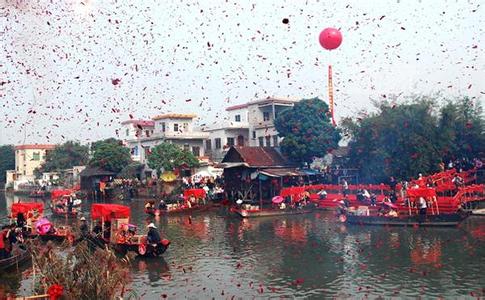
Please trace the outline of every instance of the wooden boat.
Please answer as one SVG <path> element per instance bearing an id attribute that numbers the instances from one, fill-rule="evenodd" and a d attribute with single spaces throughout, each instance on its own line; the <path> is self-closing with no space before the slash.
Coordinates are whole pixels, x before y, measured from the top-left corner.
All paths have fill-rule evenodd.
<path id="1" fill-rule="evenodd" d="M 61 241 L 66 240 L 71 241 L 75 239 L 69 226 L 64 226 L 54 227 L 43 215 L 43 209 L 44 211 L 43 203 L 31 202 L 26 202 L 22 203 L 12 203 L 11 212 L 10 216 L 12 220 L 16 219 L 19 214 L 23 214 L 27 218 L 31 218 L 32 222 L 32 226 L 23 231 L 25 238 L 39 238 L 44 241 Z"/>
<path id="2" fill-rule="evenodd" d="M 194 205 L 190 207 L 183 205 L 179 207 L 176 207 L 164 209 L 160 210 L 161 209 L 145 209 L 145 213 L 153 216 L 157 216 L 165 214 L 169 215 L 171 214 L 175 214 L 188 213 L 206 211 L 210 209 L 211 205 L 207 204 L 205 205 Z"/>
<path id="3" fill-rule="evenodd" d="M 301 214 L 305 214 L 313 212 L 313 208 L 305 208 L 273 209 L 249 209 L 235 208 L 231 208 L 230 211 L 234 213 L 243 218 L 266 217 Z"/>
<path id="4" fill-rule="evenodd" d="M 156 245 L 149 244 L 146 239 L 146 235 L 140 235 L 136 234 L 136 226 L 129 224 L 129 220 L 131 212 L 128 206 L 113 204 L 93 204 L 91 208 L 91 219 L 101 221 L 101 232 L 92 238 L 99 244 L 104 245 L 108 245 L 118 252 L 125 254 L 129 251 L 134 252 L 141 256 L 158 256 L 164 253 L 168 248 L 170 244 L 170 240 L 163 239 Z M 126 233 L 133 230 L 133 234 L 126 234 Z M 109 223 L 109 228 L 105 227 Z"/>
<path id="5" fill-rule="evenodd" d="M 51 209 L 52 215 L 53 217 L 62 218 L 77 218 L 78 215 L 80 210 L 80 206 L 82 201 L 78 199 L 71 195 L 64 195 L 59 198 L 53 199 L 51 201 Z M 69 213 L 67 206 L 67 202 L 70 200 L 74 201 L 73 202 L 72 210 Z M 74 199 L 70 199 L 68 198 L 73 197 Z"/>
<path id="6" fill-rule="evenodd" d="M 419 215 L 407 216 L 402 216 L 394 217 L 386 216 L 368 215 L 370 216 L 363 215 L 345 214 L 340 216 L 340 220 L 349 224 L 368 225 L 376 225 L 399 226 L 456 226 L 468 217 L 469 213 L 454 213 L 450 214 L 428 215 L 421 219 Z"/>
<path id="7" fill-rule="evenodd" d="M 7 258 L 3 259 L 0 260 L 0 270 L 2 271 L 15 267 L 31 258 L 30 252 L 26 249 L 23 249 L 19 247 L 17 247 L 13 250 L 13 255 Z"/>

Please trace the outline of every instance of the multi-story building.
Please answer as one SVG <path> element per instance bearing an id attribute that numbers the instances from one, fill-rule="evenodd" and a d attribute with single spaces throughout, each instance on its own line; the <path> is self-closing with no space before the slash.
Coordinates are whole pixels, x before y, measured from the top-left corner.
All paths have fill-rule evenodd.
<path id="1" fill-rule="evenodd" d="M 131 120 L 123 122 L 125 136 L 124 141 L 125 145 L 130 148 L 132 159 L 146 165 L 148 156 L 152 148 L 161 143 L 166 142 L 176 144 L 182 148 L 191 152 L 201 160 L 204 156 L 204 142 L 210 134 L 194 129 L 194 120 L 197 116 L 194 114 L 181 114 L 169 113 L 167 114 L 158 115 L 149 120 Z"/>
<path id="2" fill-rule="evenodd" d="M 230 146 L 255 146 L 278 147 L 281 140 L 274 126 L 274 121 L 280 112 L 285 109 L 293 106 L 297 100 L 274 98 L 265 98 L 226 108 L 227 115 L 223 122 L 204 130 L 209 133 L 209 138 L 206 142 L 206 151 L 214 161 L 221 161 Z"/>
<path id="3" fill-rule="evenodd" d="M 15 146 L 15 170 L 11 170 L 7 171 L 7 180 L 6 184 L 9 185 L 15 182 L 22 182 L 35 181 L 34 170 L 42 165 L 45 161 L 48 152 L 53 150 L 55 147 L 55 145 L 49 144 L 36 144 L 32 145 L 21 145 Z"/>

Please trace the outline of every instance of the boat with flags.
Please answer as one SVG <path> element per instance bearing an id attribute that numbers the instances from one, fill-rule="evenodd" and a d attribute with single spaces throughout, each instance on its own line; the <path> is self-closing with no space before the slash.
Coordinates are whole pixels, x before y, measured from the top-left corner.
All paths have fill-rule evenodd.
<path id="1" fill-rule="evenodd" d="M 93 204 L 91 207 L 91 220 L 97 224 L 92 224 L 95 242 L 100 245 L 109 245 L 118 252 L 125 254 L 128 252 L 134 252 L 141 256 L 158 256 L 162 254 L 168 249 L 170 242 L 168 239 L 162 239 L 156 244 L 148 242 L 147 235 L 137 234 L 137 227 L 129 223 L 131 212 L 128 206 L 113 204 Z M 155 226 L 153 223 L 149 225 Z"/>
<path id="2" fill-rule="evenodd" d="M 420 187 L 407 190 L 405 198 L 401 198 L 395 203 L 387 201 L 378 203 L 374 206 L 349 206 L 343 200 L 339 213 L 339 220 L 344 223 L 363 225 L 378 225 L 401 226 L 456 226 L 468 217 L 470 214 L 462 209 L 461 202 L 455 199 L 438 198 L 436 192 L 436 188 Z"/>

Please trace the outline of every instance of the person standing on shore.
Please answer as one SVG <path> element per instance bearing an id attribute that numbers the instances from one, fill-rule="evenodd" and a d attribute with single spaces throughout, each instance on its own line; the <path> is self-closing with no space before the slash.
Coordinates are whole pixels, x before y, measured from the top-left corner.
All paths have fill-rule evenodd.
<path id="1" fill-rule="evenodd" d="M 419 197 L 418 203 L 419 213 L 419 221 L 422 222 L 426 218 L 427 208 L 427 204 L 425 199 L 423 198 L 425 197 Z"/>

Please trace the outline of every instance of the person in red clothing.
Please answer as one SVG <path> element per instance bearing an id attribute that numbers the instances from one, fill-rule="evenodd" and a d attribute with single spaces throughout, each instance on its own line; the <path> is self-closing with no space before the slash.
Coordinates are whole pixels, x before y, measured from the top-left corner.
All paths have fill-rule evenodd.
<path id="1" fill-rule="evenodd" d="M 4 228 L 1 232 L 0 230 L 0 259 L 4 259 L 8 257 L 8 253 L 6 249 L 6 232 L 7 232 Z"/>

